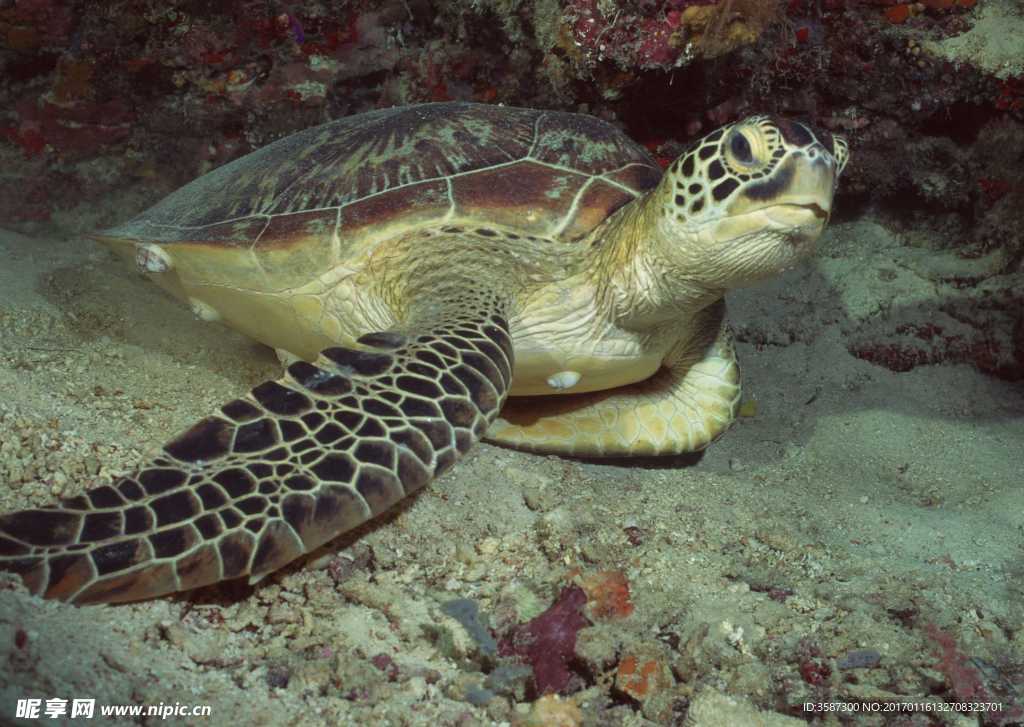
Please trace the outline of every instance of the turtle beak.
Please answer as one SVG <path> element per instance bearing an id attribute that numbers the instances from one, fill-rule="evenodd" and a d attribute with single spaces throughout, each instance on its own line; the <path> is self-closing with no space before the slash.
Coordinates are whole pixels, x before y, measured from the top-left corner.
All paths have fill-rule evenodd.
<path id="1" fill-rule="evenodd" d="M 790 159 L 792 174 L 788 187 L 774 202 L 776 207 L 793 214 L 785 216 L 802 217 L 806 223 L 813 221 L 823 226 L 830 219 L 836 182 L 839 172 L 839 162 L 824 148 L 816 144 L 808 158 L 804 158 L 800 163 Z"/>
<path id="2" fill-rule="evenodd" d="M 823 224 L 827 222 L 830 216 L 830 209 L 824 207 L 817 201 L 802 203 L 785 203 L 777 206 L 784 209 L 791 208 L 798 215 L 805 213 L 810 215 L 822 221 Z"/>
<path id="3" fill-rule="evenodd" d="M 792 203 L 787 202 L 769 207 L 764 210 L 765 217 L 778 229 L 798 231 L 797 238 L 817 237 L 821 232 L 829 220 L 829 210 L 818 202 Z"/>

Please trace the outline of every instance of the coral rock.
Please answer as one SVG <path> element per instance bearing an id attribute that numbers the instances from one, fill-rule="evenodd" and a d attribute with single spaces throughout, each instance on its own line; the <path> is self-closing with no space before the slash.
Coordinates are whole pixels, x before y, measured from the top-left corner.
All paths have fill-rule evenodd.
<path id="1" fill-rule="evenodd" d="M 551 607 L 530 621 L 515 627 L 499 646 L 499 654 L 503 656 L 518 656 L 533 667 L 536 693 L 563 692 L 569 687 L 572 675 L 569 664 L 574 657 L 578 632 L 590 624 L 581 611 L 587 600 L 587 594 L 576 585 L 563 590 Z"/>

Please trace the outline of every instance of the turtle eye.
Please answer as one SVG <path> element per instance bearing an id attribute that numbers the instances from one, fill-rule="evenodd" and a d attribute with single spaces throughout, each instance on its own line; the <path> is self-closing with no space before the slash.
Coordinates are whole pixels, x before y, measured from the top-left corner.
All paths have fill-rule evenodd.
<path id="1" fill-rule="evenodd" d="M 729 142 L 729 149 L 732 156 L 737 162 L 746 165 L 753 165 L 755 162 L 753 151 L 749 142 L 743 133 L 738 132 L 733 134 Z"/>

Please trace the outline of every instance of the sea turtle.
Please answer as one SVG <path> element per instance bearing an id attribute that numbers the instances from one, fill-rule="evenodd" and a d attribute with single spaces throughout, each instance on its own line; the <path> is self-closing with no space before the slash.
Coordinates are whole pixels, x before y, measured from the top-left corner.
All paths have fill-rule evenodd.
<path id="1" fill-rule="evenodd" d="M 575 455 L 655 455 L 701 450 L 726 430 L 736 414 L 741 384 L 723 299 L 726 290 L 784 270 L 810 253 L 829 216 L 837 180 L 849 154 L 844 140 L 794 121 L 759 115 L 725 126 L 694 143 L 663 172 L 648 152 L 611 125 L 585 115 L 464 103 L 438 103 L 377 110 L 297 132 L 196 179 L 131 221 L 97 235 L 206 319 L 223 321 L 292 359 L 281 379 L 265 382 L 179 435 L 128 476 L 54 505 L 0 516 L 0 568 L 20 574 L 32 593 L 78 603 L 136 600 L 246 575 L 255 580 L 386 510 L 443 473 L 481 437 L 521 449 Z"/>

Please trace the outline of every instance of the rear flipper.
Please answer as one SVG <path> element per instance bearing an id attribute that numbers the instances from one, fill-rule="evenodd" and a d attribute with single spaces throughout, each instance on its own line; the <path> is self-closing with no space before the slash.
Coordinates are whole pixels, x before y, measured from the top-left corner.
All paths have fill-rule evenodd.
<path id="1" fill-rule="evenodd" d="M 263 383 L 169 442 L 160 454 L 114 485 L 98 487 L 53 506 L 0 515 L 0 569 L 19 573 L 32 593 L 75 603 L 118 602 L 147 598 L 247 575 L 255 580 L 383 512 L 445 471 L 481 437 L 502 407 L 512 376 L 512 346 L 500 301 L 479 295 L 458 301 L 459 305 L 412 319 L 403 332 L 370 333 L 357 341 L 366 349 L 329 348 L 315 363 L 295 362 L 282 379 Z"/>

